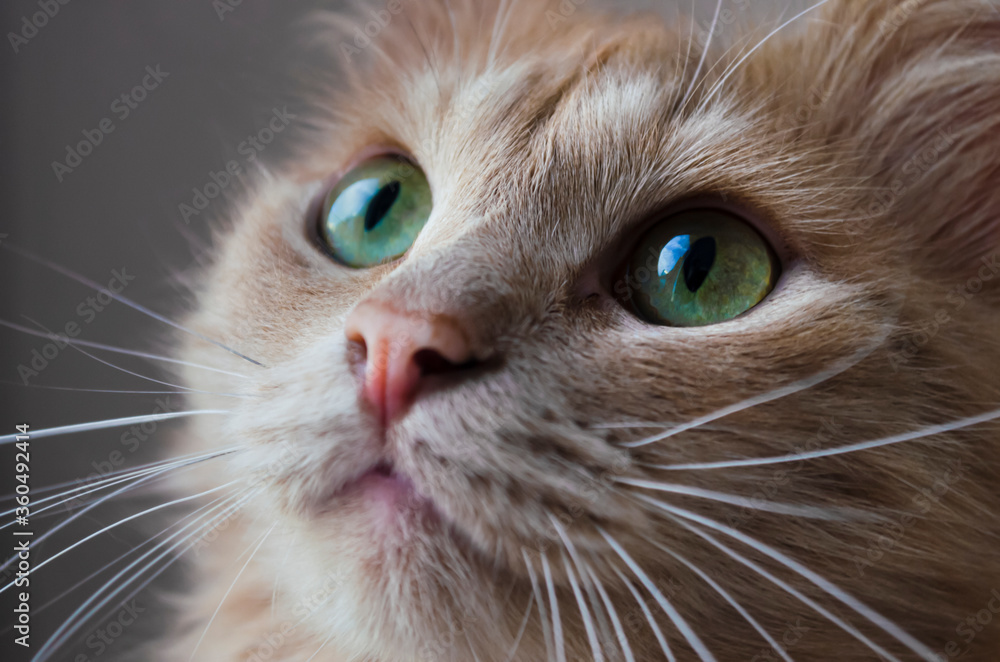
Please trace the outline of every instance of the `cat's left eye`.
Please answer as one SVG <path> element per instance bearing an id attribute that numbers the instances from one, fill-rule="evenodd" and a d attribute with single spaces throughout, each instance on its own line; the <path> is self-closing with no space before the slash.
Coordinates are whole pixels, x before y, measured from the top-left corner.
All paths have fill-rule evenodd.
<path id="1" fill-rule="evenodd" d="M 380 156 L 366 160 L 347 172 L 326 196 L 319 220 L 319 236 L 333 256 L 345 265 L 356 268 L 369 267 L 390 261 L 403 255 L 414 242 L 430 215 L 433 206 L 429 183 L 419 167 L 397 156 Z"/>
<path id="2" fill-rule="evenodd" d="M 627 291 L 636 315 L 653 324 L 675 326 L 702 326 L 728 320 L 743 314 L 763 301 L 775 286 L 780 273 L 780 264 L 772 248 L 760 233 L 743 219 L 720 210 L 706 209 L 680 213 L 661 221 L 645 233 L 628 262 L 626 275 Z"/>

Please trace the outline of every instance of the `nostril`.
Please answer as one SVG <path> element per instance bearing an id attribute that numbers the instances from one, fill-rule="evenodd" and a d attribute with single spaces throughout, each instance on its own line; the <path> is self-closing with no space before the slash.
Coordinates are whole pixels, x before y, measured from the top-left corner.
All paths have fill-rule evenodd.
<path id="1" fill-rule="evenodd" d="M 454 372 L 473 367 L 477 362 L 473 359 L 460 363 L 456 363 L 450 360 L 437 351 L 433 349 L 424 348 L 417 351 L 412 355 L 412 360 L 419 369 L 422 375 L 443 374 Z"/>

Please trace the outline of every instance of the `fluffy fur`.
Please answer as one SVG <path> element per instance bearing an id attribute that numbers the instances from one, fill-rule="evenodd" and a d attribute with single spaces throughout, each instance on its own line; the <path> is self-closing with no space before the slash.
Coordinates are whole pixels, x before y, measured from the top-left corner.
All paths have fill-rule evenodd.
<path id="1" fill-rule="evenodd" d="M 408 4 L 358 53 L 344 47 L 371 16 L 315 15 L 299 78 L 315 102 L 296 156 L 260 181 L 256 193 L 234 212 L 189 324 L 264 364 L 255 366 L 202 341 L 184 342 L 181 357 L 245 373 L 247 380 L 190 369 L 186 383 L 203 391 L 249 393 L 229 416 L 196 418 L 181 443 L 186 452 L 239 445 L 247 449 L 211 463 L 185 490 L 236 482 L 250 498 L 193 556 L 198 581 L 161 659 L 186 660 L 217 610 L 194 658 L 213 662 L 308 659 L 336 662 L 536 662 L 558 658 L 546 635 L 557 607 L 566 660 L 662 660 L 664 642 L 678 661 L 707 659 L 698 642 L 721 662 L 783 659 L 811 661 L 931 658 L 995 661 L 1000 653 L 1000 614 L 977 626 L 975 618 L 1000 591 L 1000 446 L 994 421 L 859 452 L 760 466 L 665 471 L 655 466 L 773 457 L 879 439 L 991 411 L 1000 403 L 1000 291 L 995 260 L 1000 243 L 1000 19 L 997 6 L 980 0 L 835 0 L 764 41 L 774 24 L 719 35 L 704 51 L 688 25 L 593 14 L 571 3 L 435 1 Z M 753 312 L 722 324 L 692 329 L 646 326 L 615 299 L 616 268 L 648 222 L 695 198 L 742 211 L 770 237 L 784 260 L 780 287 Z M 415 314 L 449 314 L 494 361 L 468 377 L 435 382 L 386 434 L 384 448 L 432 504 L 391 532 L 334 491 L 381 453 L 375 418 L 358 401 L 357 354 L 343 336 L 344 317 L 361 301 L 380 301 Z M 356 155 L 375 145 L 410 153 L 428 175 L 436 202 L 431 220 L 404 259 L 384 267 L 352 271 L 329 260 L 309 238 L 311 204 Z M 885 618 L 849 606 L 778 559 L 795 560 Z M 635 486 L 648 480 L 730 494 L 735 503 Z M 683 619 L 671 618 L 608 541 L 615 540 Z M 656 507 L 648 497 L 729 528 L 720 530 Z M 197 408 L 232 408 L 232 400 L 194 394 Z M 785 557 L 766 554 L 731 533 L 758 540 Z M 766 393 L 774 398 L 714 417 Z M 925 647 L 888 632 L 890 621 Z M 667 430 L 669 438 L 635 444 Z M 556 604 L 545 584 L 547 562 Z"/>

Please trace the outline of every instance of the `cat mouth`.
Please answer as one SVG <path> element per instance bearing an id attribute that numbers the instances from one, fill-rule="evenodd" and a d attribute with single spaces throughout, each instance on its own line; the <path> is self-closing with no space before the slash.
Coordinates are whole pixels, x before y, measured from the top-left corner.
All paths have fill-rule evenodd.
<path id="1" fill-rule="evenodd" d="M 388 460 L 381 460 L 344 483 L 333 495 L 333 501 L 350 501 L 372 510 L 374 514 L 386 520 L 396 522 L 413 520 L 430 516 L 440 520 L 440 513 L 429 498 L 421 494 L 413 480 Z"/>

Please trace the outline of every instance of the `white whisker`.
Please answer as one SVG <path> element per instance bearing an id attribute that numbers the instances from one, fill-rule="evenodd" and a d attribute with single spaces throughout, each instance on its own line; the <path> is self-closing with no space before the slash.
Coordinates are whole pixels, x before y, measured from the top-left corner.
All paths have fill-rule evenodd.
<path id="1" fill-rule="evenodd" d="M 191 538 L 196 537 L 175 559 L 199 542 L 194 533 L 209 526 L 215 521 L 222 521 L 231 512 L 237 510 L 254 495 L 250 494 L 240 499 L 247 492 L 243 492 L 224 498 L 222 502 L 198 519 L 185 526 L 131 563 L 108 581 L 73 612 L 69 618 L 61 624 L 32 659 L 32 662 L 44 662 L 63 644 L 72 633 L 93 616 L 133 581 Z M 197 523 L 198 529 L 173 545 L 139 570 L 133 577 L 120 584 L 116 583 L 140 563 Z M 223 506 L 228 501 L 236 501 L 217 516 L 209 517 L 211 511 Z M 86 613 L 82 613 L 112 587 L 118 586 Z"/>
<path id="2" fill-rule="evenodd" d="M 701 537 L 728 556 L 757 573 L 824 617 L 867 646 L 872 650 L 890 662 L 900 662 L 897 658 L 867 637 L 855 627 L 837 616 L 821 605 L 779 578 L 774 575 L 758 564 L 726 546 L 713 536 L 685 522 L 677 520 L 679 525 Z"/>
<path id="3" fill-rule="evenodd" d="M 613 477 L 615 482 L 657 491 L 671 493 L 719 502 L 760 511 L 806 518 L 833 521 L 844 521 L 860 517 L 871 518 L 867 513 L 847 508 L 825 508 L 813 506 L 806 506 L 768 501 L 762 504 L 754 503 L 748 498 L 690 486 L 623 477 Z"/>
<path id="4" fill-rule="evenodd" d="M 528 573 L 536 603 L 538 607 L 546 648 L 548 661 L 552 659 L 553 643 L 553 634 L 551 630 L 544 598 L 541 592 L 538 578 L 532 562 L 527 554 L 527 550 L 522 547 L 522 553 Z"/>
<path id="5" fill-rule="evenodd" d="M 631 593 L 636 601 L 639 605 L 656 638 L 658 643 L 668 662 L 677 662 L 675 657 L 671 649 L 655 619 L 642 597 L 632 585 L 631 581 L 617 568 L 612 565 L 612 569 L 626 587 Z"/>
<path id="6" fill-rule="evenodd" d="M 327 646 L 334 636 L 334 632 L 331 632 L 321 643 L 320 647 L 308 658 L 307 658 L 305 662 L 310 662 L 315 659 L 316 656 Z"/>
<path id="7" fill-rule="evenodd" d="M 240 481 L 231 481 L 231 482 L 215 488 L 210 489 L 194 495 L 179 498 L 163 504 L 147 509 L 124 518 L 104 527 L 97 531 L 86 536 L 82 539 L 63 549 L 32 567 L 28 574 L 33 574 L 65 554 L 106 532 L 110 531 L 128 522 L 151 513 L 199 498 L 234 485 Z M 16 580 L 13 580 L 0 589 L 0 594 L 15 585 Z"/>
<path id="8" fill-rule="evenodd" d="M 265 531 L 262 535 L 258 537 L 259 542 L 255 546 L 244 564 L 239 571 L 231 584 L 224 594 L 217 607 L 210 618 L 204 630 L 198 640 L 189 658 L 189 662 L 193 660 L 195 655 L 226 600 L 232 591 L 238 581 L 256 554 L 277 525 L 277 521 L 272 526 Z"/>
<path id="9" fill-rule="evenodd" d="M 585 630 L 592 653 L 596 662 L 603 662 L 603 655 L 601 651 L 601 647 L 592 618 L 574 571 L 565 554 L 561 552 L 561 559 L 569 580 L 571 588 L 584 624 Z"/>
<path id="10" fill-rule="evenodd" d="M 598 592 L 609 616 L 622 652 L 626 662 L 635 662 L 635 660 L 627 636 L 621 623 L 618 614 L 603 585 L 596 573 L 590 566 L 585 564 L 585 567 L 591 581 Z"/>
<path id="11" fill-rule="evenodd" d="M 564 637 L 559 610 L 559 606 L 550 566 L 547 559 L 547 555 L 543 552 L 540 556 L 552 613 L 553 637 L 555 645 L 556 658 L 558 662 L 566 662 L 565 645 Z"/>
<path id="12" fill-rule="evenodd" d="M 15 253 L 38 264 L 46 267 L 108 296 L 150 317 L 220 348 L 257 366 L 265 367 L 263 364 L 215 340 L 175 322 L 120 294 L 113 292 L 107 288 L 84 276 L 7 242 L 3 242 L 0 247 Z"/>
<path id="13" fill-rule="evenodd" d="M 77 346 L 72 338 L 64 341 L 76 351 L 87 357 L 113 369 L 138 378 L 143 380 L 181 390 L 185 392 L 210 394 L 231 397 L 249 397 L 243 394 L 221 393 L 213 393 L 199 390 L 161 380 L 127 369 L 112 362 L 101 358 Z M 53 332 L 29 317 L 25 316 L 25 318 L 51 334 Z"/>
<path id="14" fill-rule="evenodd" d="M 803 16 L 825 4 L 830 0 L 820 0 L 813 5 L 797 14 L 790 19 L 780 25 L 767 35 L 755 46 L 751 49 L 732 65 L 720 79 L 709 91 L 699 108 L 703 109 L 705 105 L 725 83 L 734 72 L 754 53 L 783 29 Z"/>
<path id="15" fill-rule="evenodd" d="M 859 351 L 849 359 L 821 372 L 783 387 L 745 400 L 700 417 L 688 422 L 674 426 L 667 430 L 651 437 L 633 442 L 624 443 L 623 447 L 636 448 L 667 439 L 672 436 L 739 412 L 809 389 L 838 375 L 855 366 L 872 353 L 881 343 L 885 336 L 881 336 L 878 342 Z"/>
<path id="16" fill-rule="evenodd" d="M 683 98 L 682 97 L 681 108 L 685 107 L 696 84 L 700 75 L 709 52 L 712 38 L 717 27 L 723 4 L 723 0 L 718 0 L 716 7 L 714 16 L 710 25 L 708 40 L 703 48 L 699 62 Z M 693 39 L 693 31 L 692 33 L 692 41 Z"/>
<path id="17" fill-rule="evenodd" d="M 713 655 L 683 617 L 669 601 L 659 590 L 648 576 L 616 540 L 612 537 L 602 528 L 598 527 L 598 531 L 654 598 L 670 619 L 696 652 L 702 660 L 707 660 L 711 662 L 717 662 Z"/>
<path id="18" fill-rule="evenodd" d="M 223 415 L 233 413 L 227 410 L 192 410 L 180 412 L 169 412 L 104 420 L 30 431 L 31 440 L 54 436 L 119 427 L 146 422 L 155 422 L 191 416 L 208 415 Z M 0 436 L 0 445 L 14 443 L 21 434 L 17 433 Z"/>
<path id="19" fill-rule="evenodd" d="M 680 562 L 704 581 L 714 590 L 750 624 L 785 662 L 795 662 L 784 649 L 736 599 L 717 582 L 698 567 L 676 552 L 660 544 L 655 545 Z"/>
<path id="20" fill-rule="evenodd" d="M 691 463 L 668 465 L 649 465 L 654 468 L 664 470 L 694 470 L 728 468 L 751 466 L 759 466 L 815 459 L 874 449 L 924 438 L 1000 419 L 1000 409 L 946 423 L 929 426 L 920 430 L 891 436 L 876 440 L 867 441 L 835 448 L 800 452 L 788 455 L 760 458 L 701 463 Z"/>
<path id="21" fill-rule="evenodd" d="M 0 319 L 0 325 L 27 334 L 48 339 L 69 342 L 70 340 L 77 345 L 130 356 L 182 365 L 245 379 L 250 379 L 247 375 L 174 358 L 141 351 L 122 348 L 102 343 L 84 340 L 76 338 L 69 339 L 50 332 L 43 332 L 11 322 Z"/>
<path id="22" fill-rule="evenodd" d="M 34 501 L 35 504 L 44 503 L 57 498 L 94 487 L 103 485 L 121 478 L 155 470 L 162 467 L 192 460 L 204 460 L 244 450 L 243 446 L 232 446 L 227 448 L 206 453 L 201 452 L 184 455 L 175 458 L 162 460 L 124 469 L 117 470 L 104 474 L 103 478 L 97 480 L 75 481 L 67 481 L 33 489 L 35 494 L 42 494 L 67 487 L 71 488 L 58 494 Z M 0 501 L 14 499 L 17 495 L 11 494 L 0 497 Z M 0 516 L 13 513 L 14 509 L 0 513 Z"/>
<path id="23" fill-rule="evenodd" d="M 37 515 L 75 500 L 92 493 L 106 489 L 125 482 L 129 482 L 151 474 L 157 476 L 168 473 L 177 469 L 196 464 L 221 455 L 220 453 L 213 453 L 202 457 L 188 460 L 178 461 L 148 469 L 139 470 L 132 474 L 124 477 L 118 477 L 98 485 L 87 485 L 52 496 L 37 500 L 34 505 L 49 504 L 32 510 L 33 515 Z M 16 519 L 1 526 L 0 530 L 15 525 Z M 15 513 L 17 509 L 12 509 L 0 514 L 0 517 Z M 48 503 L 56 499 L 56 503 Z"/>
<path id="24" fill-rule="evenodd" d="M 513 662 L 528 625 L 535 601 L 535 593 L 533 592 L 529 596 L 528 604 L 523 617 L 519 628 L 509 652 L 505 658 L 505 662 Z"/>
<path id="25" fill-rule="evenodd" d="M 897 625 L 820 575 L 789 556 L 768 545 L 737 530 L 691 511 L 639 495 L 645 501 L 654 504 L 667 513 L 689 520 L 733 538 L 780 563 L 867 619 L 872 623 L 929 662 L 935 662 L 936 656 L 928 647 L 903 630 Z"/>

